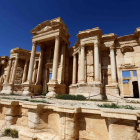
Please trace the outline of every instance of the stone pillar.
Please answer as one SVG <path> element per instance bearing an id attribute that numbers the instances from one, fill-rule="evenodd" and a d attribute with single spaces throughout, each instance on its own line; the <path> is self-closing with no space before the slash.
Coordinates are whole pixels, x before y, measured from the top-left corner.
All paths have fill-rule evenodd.
<path id="1" fill-rule="evenodd" d="M 100 82 L 100 75 L 99 62 L 99 42 L 97 41 L 95 42 L 94 43 L 94 67 L 95 73 L 94 71 L 95 75 L 95 80 L 96 82 Z"/>
<path id="2" fill-rule="evenodd" d="M 112 83 L 117 83 L 116 74 L 116 66 L 115 59 L 114 46 L 113 46 L 111 47 L 110 48 L 110 52 L 111 66 L 111 71 Z"/>
<path id="3" fill-rule="evenodd" d="M 135 120 L 131 120 L 115 119 L 110 118 L 108 119 L 109 123 L 109 140 L 138 140 L 138 136 L 136 128 L 136 122 Z"/>
<path id="4" fill-rule="evenodd" d="M 29 67 L 28 76 L 28 82 L 30 82 L 31 84 L 32 80 L 33 68 L 34 66 L 35 56 L 37 43 L 35 42 L 33 42 L 33 44 L 31 54 Z"/>
<path id="5" fill-rule="evenodd" d="M 33 70 L 32 83 L 35 84 L 36 80 L 36 72 L 37 74 L 36 70 L 37 66 L 37 61 L 35 61 Z"/>
<path id="6" fill-rule="evenodd" d="M 18 57 L 16 57 L 13 70 L 11 81 L 12 84 L 14 84 L 15 77 L 17 65 L 18 63 Z"/>
<path id="7" fill-rule="evenodd" d="M 60 42 L 60 38 L 61 37 L 57 36 L 55 38 L 55 48 L 54 53 L 53 64 L 52 77 L 51 81 L 55 83 L 58 83 L 57 80 L 58 64 L 59 58 L 59 48 Z"/>
<path id="8" fill-rule="evenodd" d="M 81 83 L 85 83 L 85 48 L 83 44 L 81 47 L 81 81 L 80 79 Z"/>
<path id="9" fill-rule="evenodd" d="M 76 54 L 74 54 L 73 57 L 73 73 L 72 84 L 76 84 L 76 71 L 77 67 L 76 62 Z"/>
<path id="10" fill-rule="evenodd" d="M 48 92 L 47 89 L 48 77 L 48 68 L 44 68 L 43 77 L 43 92 L 47 93 Z"/>
<path id="11" fill-rule="evenodd" d="M 39 61 L 38 70 L 36 83 L 37 85 L 41 84 L 41 78 L 42 72 L 42 68 L 43 54 L 44 52 L 42 48 L 41 47 L 41 51 Z"/>
<path id="12" fill-rule="evenodd" d="M 81 69 L 80 68 L 81 64 L 80 66 L 81 62 L 81 52 L 79 50 L 78 57 L 78 83 L 79 83 L 81 79 L 80 75 L 81 77 Z"/>
<path id="13" fill-rule="evenodd" d="M 65 56 L 66 46 L 65 43 L 62 47 L 61 57 L 61 61 L 60 64 L 62 69 L 61 72 L 61 83 L 64 84 L 64 80 L 65 72 Z"/>
<path id="14" fill-rule="evenodd" d="M 10 72 L 11 70 L 12 63 L 12 59 L 10 59 L 9 62 L 9 67 L 8 67 L 6 79 L 4 83 L 6 84 L 9 83 Z"/>
<path id="15" fill-rule="evenodd" d="M 23 74 L 22 83 L 26 82 L 27 76 L 28 64 L 28 60 L 26 58 L 25 63 L 24 70 Z"/>

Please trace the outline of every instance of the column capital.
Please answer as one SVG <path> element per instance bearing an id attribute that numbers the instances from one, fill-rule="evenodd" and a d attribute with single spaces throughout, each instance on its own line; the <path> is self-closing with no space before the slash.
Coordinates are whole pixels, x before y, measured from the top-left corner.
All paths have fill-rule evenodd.
<path id="1" fill-rule="evenodd" d="M 109 46 L 110 50 L 114 50 L 115 48 L 115 44 L 113 43 L 110 47 Z"/>
<path id="2" fill-rule="evenodd" d="M 34 41 L 32 43 L 34 46 L 38 44 L 36 43 L 38 42 Z"/>
<path id="3" fill-rule="evenodd" d="M 85 44 L 80 45 L 82 50 L 83 49 L 85 48 Z"/>
<path id="4" fill-rule="evenodd" d="M 60 35 L 56 35 L 55 38 L 55 39 L 60 40 Z"/>
<path id="5" fill-rule="evenodd" d="M 94 43 L 94 47 L 99 47 L 100 43 L 99 44 L 99 40 L 95 40 Z"/>
<path id="6" fill-rule="evenodd" d="M 71 55 L 74 57 L 76 57 L 76 53 Z"/>

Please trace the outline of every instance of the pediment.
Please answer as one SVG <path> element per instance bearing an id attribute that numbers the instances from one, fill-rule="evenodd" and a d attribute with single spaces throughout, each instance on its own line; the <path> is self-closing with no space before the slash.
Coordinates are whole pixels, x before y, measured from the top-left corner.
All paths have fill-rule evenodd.
<path id="1" fill-rule="evenodd" d="M 63 21 L 63 20 L 59 17 L 54 19 L 49 21 L 47 20 L 39 24 L 33 29 L 30 31 L 31 34 L 36 35 L 43 32 L 47 32 L 54 29 L 60 28 L 60 25 L 64 30 L 68 31 L 67 27 Z"/>

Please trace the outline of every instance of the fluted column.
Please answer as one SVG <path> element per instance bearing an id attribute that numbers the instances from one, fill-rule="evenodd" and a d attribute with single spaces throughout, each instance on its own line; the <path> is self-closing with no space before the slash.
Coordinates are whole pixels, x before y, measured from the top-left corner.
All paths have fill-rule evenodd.
<path id="1" fill-rule="evenodd" d="M 29 67 L 28 78 L 28 82 L 32 82 L 33 66 L 34 67 L 35 56 L 37 43 L 35 42 L 33 42 L 32 50 L 31 54 Z"/>
<path id="2" fill-rule="evenodd" d="M 111 46 L 110 48 L 110 52 L 111 66 L 111 71 L 112 83 L 117 83 L 116 74 L 116 66 L 115 59 L 114 46 Z"/>
<path id="3" fill-rule="evenodd" d="M 85 48 L 83 44 L 81 47 L 81 80 L 79 80 L 83 83 L 85 83 Z"/>
<path id="4" fill-rule="evenodd" d="M 94 41 L 94 66 L 95 70 L 94 68 L 95 72 L 95 81 L 98 82 L 100 81 L 100 75 L 99 62 L 99 44 L 97 40 L 95 43 Z"/>
<path id="5" fill-rule="evenodd" d="M 26 58 L 25 63 L 23 75 L 22 82 L 23 84 L 26 80 L 27 76 L 28 64 L 28 60 Z"/>
<path id="6" fill-rule="evenodd" d="M 9 83 L 9 81 L 10 74 L 12 63 L 12 59 L 9 60 L 9 65 L 7 73 L 6 79 L 4 83 L 7 84 L 5 83 Z"/>
<path id="7" fill-rule="evenodd" d="M 15 77 L 17 65 L 18 63 L 18 57 L 16 57 L 13 70 L 11 81 L 12 84 L 14 84 Z"/>
<path id="8" fill-rule="evenodd" d="M 61 37 L 57 36 L 55 38 L 55 48 L 54 53 L 53 64 L 52 77 L 51 81 L 55 83 L 57 83 L 57 76 L 58 68 L 59 54 L 59 48 L 60 42 L 60 38 Z"/>
<path id="9" fill-rule="evenodd" d="M 73 57 L 73 73 L 72 84 L 76 84 L 76 68 L 77 70 L 76 63 L 76 54 L 74 54 Z"/>
<path id="10" fill-rule="evenodd" d="M 38 71 L 37 75 L 37 79 L 36 84 L 40 84 L 41 82 L 41 77 L 42 71 L 42 67 L 43 55 L 44 51 L 41 47 L 41 50 L 39 60 Z"/>

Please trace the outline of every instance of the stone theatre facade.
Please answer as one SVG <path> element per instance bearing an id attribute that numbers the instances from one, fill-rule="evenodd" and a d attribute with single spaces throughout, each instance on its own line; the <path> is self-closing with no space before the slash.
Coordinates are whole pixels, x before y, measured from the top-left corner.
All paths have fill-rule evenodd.
<path id="1" fill-rule="evenodd" d="M 32 50 L 30 51 L 19 48 L 15 48 L 11 50 L 10 54 L 10 58 L 6 56 L 0 56 L 0 92 L 3 93 L 9 94 L 13 93 L 25 95 L 40 94 L 46 92 L 48 97 L 52 97 L 58 94 L 81 94 L 88 97 L 99 99 L 105 97 L 111 99 L 119 97 L 129 97 L 140 98 L 140 32 L 140 28 L 137 28 L 134 34 L 118 37 L 113 33 L 102 35 L 102 31 L 99 27 L 82 31 L 77 34 L 77 41 L 73 47 L 69 48 L 70 44 L 69 40 L 70 36 L 68 29 L 66 25 L 60 17 L 54 19 L 49 21 L 45 21 L 34 28 L 30 33 L 33 34 L 32 43 Z M 40 52 L 36 52 L 37 44 L 40 48 Z"/>

